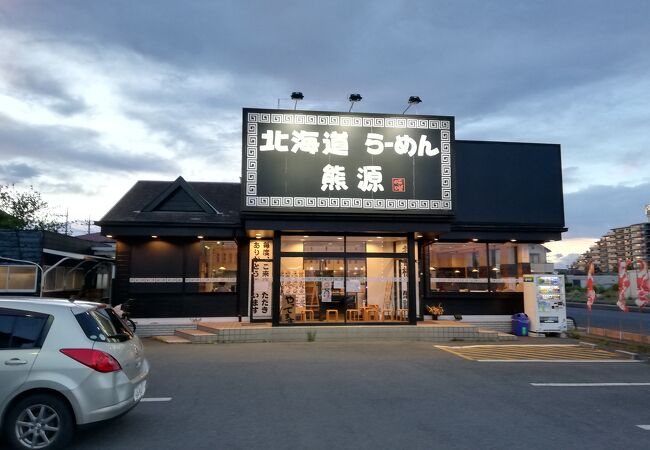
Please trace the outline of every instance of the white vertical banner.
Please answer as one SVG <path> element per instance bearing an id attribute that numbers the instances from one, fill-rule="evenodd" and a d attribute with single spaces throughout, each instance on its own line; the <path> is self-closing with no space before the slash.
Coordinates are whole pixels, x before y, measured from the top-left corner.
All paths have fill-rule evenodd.
<path id="1" fill-rule="evenodd" d="M 249 261 L 251 280 L 249 290 L 251 319 L 271 319 L 272 315 L 272 310 L 271 306 L 273 285 L 272 262 L 273 256 L 272 241 L 268 240 L 255 240 L 250 242 Z"/>

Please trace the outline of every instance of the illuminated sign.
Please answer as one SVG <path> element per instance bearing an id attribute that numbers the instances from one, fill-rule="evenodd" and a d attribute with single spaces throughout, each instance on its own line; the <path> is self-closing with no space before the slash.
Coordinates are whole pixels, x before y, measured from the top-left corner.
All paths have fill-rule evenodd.
<path id="1" fill-rule="evenodd" d="M 454 137 L 454 122 L 452 117 L 428 116 L 413 116 L 355 113 L 244 109 L 243 140 L 243 181 L 245 188 L 242 208 L 246 211 L 316 211 L 356 213 L 365 212 L 436 214 L 451 214 L 453 210 L 452 166 Z"/>

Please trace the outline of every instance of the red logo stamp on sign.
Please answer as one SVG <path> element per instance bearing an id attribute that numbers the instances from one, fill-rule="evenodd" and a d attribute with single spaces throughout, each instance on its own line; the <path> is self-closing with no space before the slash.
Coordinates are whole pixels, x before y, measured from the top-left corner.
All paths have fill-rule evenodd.
<path id="1" fill-rule="evenodd" d="M 405 186 L 405 179 L 403 178 L 392 178 L 392 191 L 395 192 L 405 192 L 406 187 Z"/>

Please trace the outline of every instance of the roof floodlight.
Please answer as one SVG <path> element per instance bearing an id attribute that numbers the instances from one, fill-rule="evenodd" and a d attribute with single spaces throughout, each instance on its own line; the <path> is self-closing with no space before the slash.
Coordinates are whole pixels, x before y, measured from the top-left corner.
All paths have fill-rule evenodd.
<path id="1" fill-rule="evenodd" d="M 350 104 L 351 102 L 349 112 L 351 112 L 353 108 L 354 103 L 359 102 L 362 100 L 362 96 L 359 94 L 350 94 L 348 100 L 349 98 Z"/>
<path id="2" fill-rule="evenodd" d="M 297 102 L 304 99 L 304 96 L 302 92 L 292 92 L 291 96 L 291 100 L 294 100 L 294 110 L 296 110 L 297 104 Z"/>
<path id="3" fill-rule="evenodd" d="M 403 112 L 404 115 L 410 107 L 414 104 L 416 105 L 422 102 L 422 101 L 419 96 L 410 96 L 408 100 L 408 105 L 404 111 Z"/>

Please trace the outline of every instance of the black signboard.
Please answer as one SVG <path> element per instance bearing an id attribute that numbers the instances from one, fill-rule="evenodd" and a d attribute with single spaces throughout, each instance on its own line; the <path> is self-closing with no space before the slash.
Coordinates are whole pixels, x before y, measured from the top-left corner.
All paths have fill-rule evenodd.
<path id="1" fill-rule="evenodd" d="M 243 210 L 252 211 L 310 211 L 364 213 L 370 212 L 391 213 L 447 214 L 453 213 L 453 174 L 454 118 L 445 116 L 421 116 L 281 110 L 243 109 L 243 180 L 245 184 Z"/>

